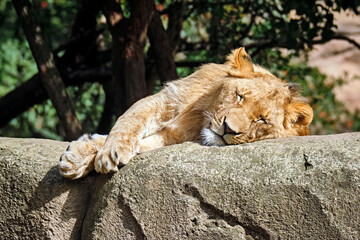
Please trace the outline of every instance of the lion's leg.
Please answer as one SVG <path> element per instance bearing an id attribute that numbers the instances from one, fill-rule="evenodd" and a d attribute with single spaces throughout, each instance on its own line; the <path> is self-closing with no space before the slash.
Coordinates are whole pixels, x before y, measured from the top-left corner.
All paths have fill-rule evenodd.
<path id="1" fill-rule="evenodd" d="M 104 146 L 99 151 L 96 156 L 94 165 L 97 172 L 106 173 L 113 171 L 117 171 L 119 166 L 127 164 L 133 156 L 139 153 L 141 147 L 139 142 L 143 139 L 156 133 L 160 130 L 160 124 L 163 111 L 164 113 L 165 103 L 165 97 L 159 94 L 151 96 L 141 100 L 136 103 L 118 119 L 105 142 Z"/>
<path id="2" fill-rule="evenodd" d="M 104 145 L 107 135 L 100 135 L 96 134 L 92 135 L 85 134 L 77 140 L 71 142 L 68 148 L 65 153 L 61 156 L 59 166 L 60 172 L 63 176 L 68 178 L 75 179 L 85 176 L 94 169 L 94 160 L 97 153 L 100 148 Z"/>
<path id="3" fill-rule="evenodd" d="M 165 139 L 164 139 L 162 134 L 160 133 L 158 133 L 145 138 L 141 139 L 139 145 L 139 153 L 147 152 L 148 151 L 163 147 L 165 146 Z"/>

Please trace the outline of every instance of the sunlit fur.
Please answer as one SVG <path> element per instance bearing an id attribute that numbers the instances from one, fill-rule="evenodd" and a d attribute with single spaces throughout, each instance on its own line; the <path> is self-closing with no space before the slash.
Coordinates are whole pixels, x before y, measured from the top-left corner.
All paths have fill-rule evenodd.
<path id="1" fill-rule="evenodd" d="M 168 83 L 159 93 L 141 100 L 136 103 L 123 115 L 119 118 L 105 141 L 105 137 L 97 138 L 97 144 L 93 144 L 91 137 L 82 138 L 71 143 L 69 150 L 64 153 L 60 162 L 60 172 L 66 177 L 74 179 L 84 176 L 92 169 L 102 173 L 118 170 L 118 166 L 127 164 L 134 155 L 157 148 L 187 141 L 196 141 L 204 144 L 217 146 L 250 142 L 263 139 L 306 135 L 310 134 L 308 126 L 312 120 L 312 109 L 301 96 L 297 85 L 285 83 L 263 68 L 253 64 L 243 48 L 239 48 L 229 55 L 225 64 L 207 64 L 188 77 Z"/>

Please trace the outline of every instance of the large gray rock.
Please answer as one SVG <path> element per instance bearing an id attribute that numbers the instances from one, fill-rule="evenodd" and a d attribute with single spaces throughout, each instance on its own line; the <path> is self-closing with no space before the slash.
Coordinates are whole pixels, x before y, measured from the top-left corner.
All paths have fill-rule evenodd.
<path id="1" fill-rule="evenodd" d="M 0 138 L 0 239 L 80 239 L 83 219 L 86 213 L 86 205 L 90 195 L 90 186 L 95 177 L 91 177 L 78 181 L 70 181 L 61 177 L 57 168 L 57 164 L 61 154 L 69 144 L 55 141 L 36 139 L 20 139 Z"/>
<path id="2" fill-rule="evenodd" d="M 140 155 L 117 173 L 108 175 L 91 174 L 82 180 L 70 181 L 59 176 L 56 165 L 60 155 L 66 148 L 68 144 L 49 140 L 0 138 L 0 239 L 360 239 L 360 133 L 303 137 L 262 141 L 244 145 L 220 147 L 206 147 L 193 143 L 187 143 L 168 147 Z"/>

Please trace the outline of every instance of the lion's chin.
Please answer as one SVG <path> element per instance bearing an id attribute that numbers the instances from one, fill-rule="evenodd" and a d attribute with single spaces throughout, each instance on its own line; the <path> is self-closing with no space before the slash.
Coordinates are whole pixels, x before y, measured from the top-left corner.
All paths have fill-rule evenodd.
<path id="1" fill-rule="evenodd" d="M 226 143 L 222 137 L 215 133 L 213 131 L 208 128 L 203 128 L 201 132 L 202 142 L 203 145 L 212 146 L 222 146 L 226 145 Z"/>

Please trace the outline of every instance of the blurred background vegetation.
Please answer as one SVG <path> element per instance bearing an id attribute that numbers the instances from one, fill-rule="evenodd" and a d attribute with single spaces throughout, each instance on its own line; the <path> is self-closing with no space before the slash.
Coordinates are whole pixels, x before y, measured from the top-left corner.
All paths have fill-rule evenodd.
<path id="1" fill-rule="evenodd" d="M 167 40 L 173 50 L 169 53 L 176 63 L 176 73 L 178 77 L 187 76 L 203 63 L 212 62 L 222 63 L 230 50 L 244 45 L 254 62 L 267 68 L 277 76 L 287 81 L 301 84 L 304 95 L 308 97 L 315 113 L 311 129 L 312 134 L 327 134 L 360 130 L 360 113 L 349 113 L 342 104 L 336 100 L 333 89 L 344 82 L 340 79 L 330 81 L 315 68 L 307 65 L 307 53 L 317 44 L 322 44 L 333 39 L 340 39 L 351 42 L 352 40 L 338 34 L 332 13 L 344 10 L 350 10 L 358 14 L 360 2 L 356 0 L 343 1 L 337 0 L 311 1 L 251 0 L 227 1 L 181 1 L 159 0 L 154 2 L 150 1 L 161 20 Z M 131 102 L 123 103 L 119 110 L 106 110 L 106 106 L 114 104 L 107 96 L 121 94 L 121 90 L 115 94 L 111 81 L 117 81 L 115 70 L 111 68 L 115 58 L 114 31 L 120 31 L 110 25 L 108 9 L 96 1 L 88 0 L 50 0 L 46 1 L 32 0 L 32 5 L 47 41 L 53 51 L 57 65 L 64 80 L 84 132 L 108 132 L 117 117 L 128 107 Z M 36 91 L 32 88 L 13 98 L 13 102 L 24 101 L 25 110 L 6 101 L 18 88 L 22 88 L 27 81 L 31 81 L 38 71 L 11 0 L 0 0 L 0 118 L 5 119 L 1 122 L 0 135 L 15 137 L 37 137 L 64 140 L 66 136 L 50 100 L 46 96 L 38 99 L 36 103 L 27 105 L 29 98 L 38 96 Z M 156 60 L 160 57 L 156 53 L 155 44 L 147 37 L 140 46 L 144 54 L 145 80 L 147 88 L 142 95 L 150 94 L 160 90 L 163 82 L 170 79 L 161 79 Z M 130 23 L 136 16 L 135 7 L 125 0 L 118 1 L 105 0 L 106 4 L 114 4 L 122 7 L 117 13 Z M 92 12 L 93 20 L 91 27 L 83 27 L 80 20 L 90 8 Z M 12 114 L 8 114 L 8 108 L 19 108 Z M 94 76 L 94 72 L 101 73 L 98 79 Z M 84 51 L 76 51 L 86 45 Z M 74 53 L 70 59 L 65 56 Z M 159 33 L 156 37 L 165 37 Z"/>

